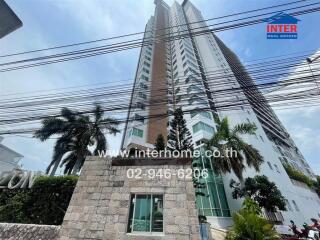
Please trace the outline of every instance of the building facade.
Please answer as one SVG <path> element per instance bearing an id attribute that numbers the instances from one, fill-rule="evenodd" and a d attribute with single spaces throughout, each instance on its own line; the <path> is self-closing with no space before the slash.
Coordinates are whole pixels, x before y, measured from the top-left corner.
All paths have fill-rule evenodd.
<path id="1" fill-rule="evenodd" d="M 22 22 L 18 17 L 8 5 L 4 0 L 0 0 L 0 39 L 5 36 L 14 31 L 22 26 Z"/>
<path id="2" fill-rule="evenodd" d="M 11 171 L 16 168 L 20 168 L 18 163 L 23 157 L 22 155 L 16 152 L 2 144 L 1 143 L 3 139 L 4 138 L 0 137 L 0 174 L 3 172 L 7 171 Z"/>
<path id="3" fill-rule="evenodd" d="M 162 134 L 166 139 L 169 128 L 168 122 L 172 119 L 172 114 L 175 109 L 181 107 L 195 147 L 199 148 L 203 145 L 203 141 L 211 138 L 216 130 L 213 117 L 227 117 L 231 126 L 244 122 L 256 123 L 257 131 L 255 136 L 243 136 L 245 140 L 258 149 L 265 160 L 261 167 L 261 172 L 257 173 L 254 169 L 246 168 L 244 177 L 252 177 L 258 174 L 267 176 L 270 180 L 275 182 L 287 200 L 288 211 L 284 211 L 273 217 L 280 222 L 288 224 L 291 219 L 300 224 L 315 216 L 320 209 L 320 201 L 316 193 L 305 186 L 290 179 L 282 164 L 287 163 L 311 177 L 315 176 L 292 139 L 250 77 L 235 54 L 213 33 L 200 34 L 199 30 L 204 31 L 209 29 L 200 12 L 190 1 L 186 0 L 181 4 L 174 2 L 171 7 L 161 0 L 155 0 L 156 7 L 154 16 L 150 18 L 146 26 L 144 37 L 144 43 L 141 49 L 122 145 L 123 149 L 137 148 L 142 149 L 154 148 L 154 144 L 158 135 Z M 199 214 L 206 215 L 209 222 L 215 226 L 223 228 L 231 225 L 231 213 L 241 207 L 241 200 L 233 200 L 229 184 L 231 179 L 237 179 L 233 173 L 222 176 L 217 176 L 213 173 L 210 161 L 201 158 L 203 166 L 209 169 L 209 176 L 206 180 L 206 197 L 197 197 L 197 202 Z"/>

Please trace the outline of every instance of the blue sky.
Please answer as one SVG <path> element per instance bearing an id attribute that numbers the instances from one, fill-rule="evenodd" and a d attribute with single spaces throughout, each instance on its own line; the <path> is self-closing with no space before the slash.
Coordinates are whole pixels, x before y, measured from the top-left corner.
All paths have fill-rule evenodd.
<path id="1" fill-rule="evenodd" d="M 153 0 L 125 0 L 119 1 L 103 0 L 49 0 L 45 1 L 37 0 L 17 0 L 15 1 L 7 1 L 23 22 L 23 27 L 4 38 L 0 40 L 0 55 L 20 51 L 43 48 L 130 33 L 143 31 L 148 18 L 153 14 L 154 8 Z M 0 98 L 5 94 L 15 94 L 29 91 L 32 96 L 39 91 L 92 84 L 112 84 L 112 82 L 124 79 L 130 79 L 134 77 L 139 51 L 138 49 L 128 51 L 58 64 L 4 73 L 0 74 Z M 217 34 L 243 61 L 247 61 L 279 55 L 309 50 L 318 49 L 320 40 L 320 30 L 317 26 L 320 20 L 319 12 L 299 17 L 299 36 L 297 40 L 266 40 L 265 24 L 261 24 L 223 32 Z M 316 173 L 320 174 L 320 164 L 318 156 L 320 155 L 320 130 L 319 125 L 320 107 L 276 111 L 279 117 Z M 53 140 L 43 143 L 28 136 L 7 136 L 3 143 L 21 153 L 25 156 L 22 162 L 24 168 L 35 170 L 44 170 L 51 158 Z M 257 0 L 193 0 L 192 2 L 200 9 L 205 19 L 282 3 L 291 2 L 272 0 L 265 1 Z M 110 147 L 118 149 L 121 139 L 121 135 L 109 138 Z M 168 5 L 174 2 L 167 0 Z"/>

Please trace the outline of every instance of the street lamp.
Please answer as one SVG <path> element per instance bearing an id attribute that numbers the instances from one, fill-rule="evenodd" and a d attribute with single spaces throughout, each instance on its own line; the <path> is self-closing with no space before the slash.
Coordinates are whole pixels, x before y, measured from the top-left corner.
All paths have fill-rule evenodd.
<path id="1" fill-rule="evenodd" d="M 306 60 L 308 64 L 309 68 L 315 83 L 318 89 L 319 93 L 320 96 L 320 88 L 319 88 L 317 80 L 316 80 L 310 65 L 311 64 L 315 61 L 320 58 L 320 55 L 318 56 L 313 59 L 309 58 L 311 57 L 306 58 Z"/>

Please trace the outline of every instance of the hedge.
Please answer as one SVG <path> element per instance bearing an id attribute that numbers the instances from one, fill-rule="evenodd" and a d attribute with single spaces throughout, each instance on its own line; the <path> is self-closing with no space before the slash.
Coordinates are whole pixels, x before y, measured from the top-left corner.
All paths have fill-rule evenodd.
<path id="1" fill-rule="evenodd" d="M 310 187 L 312 187 L 314 183 L 314 181 L 303 173 L 295 169 L 291 166 L 287 164 L 285 164 L 283 165 L 287 173 L 290 178 L 300 182 L 304 183 Z"/>
<path id="2" fill-rule="evenodd" d="M 0 222 L 14 223 L 18 223 L 56 225 L 60 225 L 62 222 L 78 178 L 77 176 L 59 176 L 55 177 L 51 176 L 41 176 L 36 179 L 32 189 L 0 189 Z"/>

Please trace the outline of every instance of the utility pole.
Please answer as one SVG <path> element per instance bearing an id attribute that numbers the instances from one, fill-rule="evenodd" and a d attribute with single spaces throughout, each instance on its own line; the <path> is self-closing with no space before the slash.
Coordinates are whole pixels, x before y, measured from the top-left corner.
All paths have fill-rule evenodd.
<path id="1" fill-rule="evenodd" d="M 318 89 L 319 94 L 320 96 L 320 89 L 317 81 L 313 73 L 312 69 L 310 65 L 311 64 L 315 61 L 320 58 L 320 55 L 318 56 L 313 59 L 309 58 L 311 57 L 306 58 L 306 60 L 308 64 L 309 68 L 315 83 Z"/>

